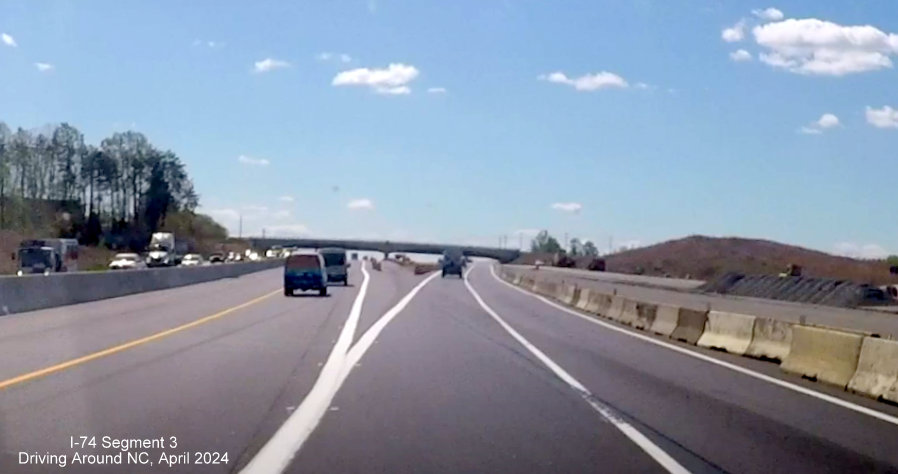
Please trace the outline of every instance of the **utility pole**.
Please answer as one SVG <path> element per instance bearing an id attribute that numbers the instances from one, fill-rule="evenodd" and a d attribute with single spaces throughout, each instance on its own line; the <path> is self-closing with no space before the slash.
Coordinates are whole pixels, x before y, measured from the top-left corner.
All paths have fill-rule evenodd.
<path id="1" fill-rule="evenodd" d="M 519 250 L 523 251 L 524 248 L 523 243 L 523 233 L 519 233 Z"/>
<path id="2" fill-rule="evenodd" d="M 566 250 L 569 249 L 568 244 L 568 234 L 566 231 L 564 234 L 564 247 Z"/>
<path id="3" fill-rule="evenodd" d="M 264 239 L 266 235 L 266 233 L 265 228 L 262 228 L 262 238 Z"/>
<path id="4" fill-rule="evenodd" d="M 242 212 L 239 216 L 239 223 L 238 234 L 238 238 L 242 238 Z"/>

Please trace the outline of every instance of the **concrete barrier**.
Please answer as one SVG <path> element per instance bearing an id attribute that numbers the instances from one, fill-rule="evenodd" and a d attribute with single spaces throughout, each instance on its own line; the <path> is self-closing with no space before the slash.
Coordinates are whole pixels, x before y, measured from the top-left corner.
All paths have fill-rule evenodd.
<path id="1" fill-rule="evenodd" d="M 668 305 L 658 305 L 655 318 L 649 329 L 650 331 L 660 335 L 670 336 L 676 328 L 679 318 L 680 307 Z"/>
<path id="2" fill-rule="evenodd" d="M 515 285 L 520 285 L 522 280 L 522 276 L 519 274 L 515 274 L 514 279 L 513 277 L 512 283 Z"/>
<path id="3" fill-rule="evenodd" d="M 625 303 L 625 298 L 618 296 L 612 296 L 610 304 L 607 310 L 604 314 L 598 313 L 608 318 L 619 321 L 621 319 Z"/>
<path id="4" fill-rule="evenodd" d="M 579 300 L 580 296 L 581 289 L 575 285 L 567 285 L 563 285 L 562 296 L 560 299 L 560 301 L 569 306 L 576 306 Z"/>
<path id="5" fill-rule="evenodd" d="M 785 371 L 845 388 L 857 369 L 863 336 L 860 334 L 830 329 L 799 325 L 793 325 L 792 341 L 789 354 L 783 361 L 780 367 Z"/>
<path id="6" fill-rule="evenodd" d="M 898 381 L 898 341 L 876 338 L 864 337 L 862 343 L 856 371 L 847 386 L 848 390 L 875 398 L 883 397 L 886 393 L 895 388 Z"/>
<path id="7" fill-rule="evenodd" d="M 751 357 L 780 361 L 783 361 L 788 356 L 792 339 L 792 324 L 785 321 L 762 318 L 756 318 L 751 342 L 744 354 Z"/>
<path id="8" fill-rule="evenodd" d="M 555 298 L 558 292 L 558 284 L 551 282 L 537 281 L 534 287 L 535 292 L 541 295 L 550 297 Z"/>
<path id="9" fill-rule="evenodd" d="M 587 288 L 581 288 L 580 290 L 578 299 L 575 307 L 583 311 L 587 311 L 587 307 L 590 299 L 592 297 L 593 291 Z"/>
<path id="10" fill-rule="evenodd" d="M 678 317 L 677 326 L 671 334 L 671 338 L 691 344 L 695 345 L 704 332 L 708 313 L 705 311 L 701 311 L 684 308 L 681 308 Z"/>
<path id="11" fill-rule="evenodd" d="M 645 330 L 651 327 L 656 317 L 658 306 L 654 304 L 639 302 L 637 305 L 637 318 L 632 324 L 635 328 Z"/>
<path id="12" fill-rule="evenodd" d="M 612 304 L 612 297 L 609 295 L 596 292 L 591 292 L 586 305 L 586 311 L 599 315 L 605 316 L 609 311 Z"/>
<path id="13" fill-rule="evenodd" d="M 710 311 L 705 329 L 695 345 L 703 347 L 721 349 L 731 353 L 740 355 L 744 354 L 752 341 L 753 329 L 756 317 L 752 315 L 714 311 Z"/>
<path id="14" fill-rule="evenodd" d="M 638 303 L 639 302 L 627 299 L 624 299 L 623 304 L 618 321 L 624 324 L 630 325 L 634 325 L 638 317 Z"/>
<path id="15" fill-rule="evenodd" d="M 22 312 L 81 303 L 194 284 L 238 276 L 263 270 L 283 266 L 283 259 L 273 259 L 254 262 L 221 264 L 191 267 L 161 268 L 117 271 L 64 273 L 46 275 L 36 275 L 0 277 L 0 315 Z"/>
<path id="16" fill-rule="evenodd" d="M 519 286 L 520 286 L 525 289 L 530 291 L 534 291 L 536 282 L 532 278 L 522 277 L 521 282 L 520 280 Z"/>

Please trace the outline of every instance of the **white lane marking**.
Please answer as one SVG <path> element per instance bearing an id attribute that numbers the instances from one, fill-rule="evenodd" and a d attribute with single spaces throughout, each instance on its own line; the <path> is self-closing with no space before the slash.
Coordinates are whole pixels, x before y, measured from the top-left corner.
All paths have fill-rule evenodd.
<path id="1" fill-rule="evenodd" d="M 254 457 L 240 472 L 248 474 L 266 474 L 283 472 L 325 415 L 333 399 L 354 366 L 375 341 L 376 337 L 395 316 L 404 309 L 423 286 L 439 274 L 435 273 L 417 285 L 362 335 L 349 351 L 339 353 L 339 360 L 331 360 L 337 352 L 336 345 L 310 392 L 299 406 Z M 352 322 L 353 332 L 358 320 L 358 314 L 353 313 L 349 319 L 356 318 Z M 362 289 L 367 289 L 368 275 L 363 269 L 365 276 Z"/>
<path id="2" fill-rule="evenodd" d="M 477 302 L 496 322 L 561 379 L 573 388 L 590 406 L 665 469 L 670 473 L 687 474 L 690 472 L 682 466 L 673 458 L 609 408 L 594 398 L 587 388 L 504 321 L 492 308 L 487 305 L 469 282 L 467 276 L 473 268 L 465 276 L 464 281 L 467 288 Z"/>
<path id="3" fill-rule="evenodd" d="M 339 378 L 341 367 L 356 329 L 369 283 L 369 274 L 362 264 L 363 279 L 359 292 L 354 301 L 347 320 L 312 389 L 302 402 L 253 458 L 240 472 L 245 473 L 266 473 L 281 472 L 288 467 L 290 461 L 303 442 L 317 425 L 321 417 L 327 410 L 336 390 L 335 386 Z"/>
<path id="4" fill-rule="evenodd" d="M 886 422 L 898 426 L 898 417 L 893 416 L 822 393 L 770 376 L 721 360 L 645 335 L 630 331 L 600 320 L 569 309 L 542 296 L 534 294 L 513 285 L 499 278 L 491 266 L 490 271 L 495 279 L 511 288 L 541 301 L 555 308 L 580 318 L 591 323 L 596 324 L 620 333 L 723 367 L 760 380 L 839 406 Z"/>
<path id="5" fill-rule="evenodd" d="M 351 349 L 347 355 L 346 361 L 340 383 L 341 384 L 351 370 L 360 360 L 365 353 L 376 340 L 378 336 L 383 330 L 408 304 L 425 285 L 439 275 L 439 273 L 434 273 L 418 284 L 393 307 L 388 310 L 382 317 L 363 334 Z"/>

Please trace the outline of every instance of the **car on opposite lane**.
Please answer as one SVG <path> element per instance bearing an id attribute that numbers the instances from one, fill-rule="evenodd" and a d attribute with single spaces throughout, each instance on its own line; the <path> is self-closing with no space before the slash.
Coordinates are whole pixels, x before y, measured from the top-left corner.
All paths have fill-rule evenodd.
<path id="1" fill-rule="evenodd" d="M 317 290 L 320 296 L 327 296 L 327 289 L 328 277 L 324 257 L 316 252 L 296 252 L 287 257 L 284 264 L 284 296 L 292 296 L 297 289 L 302 291 Z"/>
<path id="2" fill-rule="evenodd" d="M 204 264 L 204 259 L 200 254 L 192 253 L 184 256 L 181 263 L 182 266 L 200 266 Z"/>
<path id="3" fill-rule="evenodd" d="M 115 255 L 108 266 L 110 270 L 133 269 L 146 268 L 146 265 L 137 253 L 120 253 Z"/>

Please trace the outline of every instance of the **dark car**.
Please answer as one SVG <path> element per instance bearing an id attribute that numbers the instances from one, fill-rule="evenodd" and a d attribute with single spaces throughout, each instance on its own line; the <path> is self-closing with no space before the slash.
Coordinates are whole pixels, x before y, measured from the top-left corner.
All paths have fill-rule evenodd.
<path id="1" fill-rule="evenodd" d="M 327 273 L 324 259 L 320 254 L 313 252 L 304 252 L 300 253 L 295 253 L 287 257 L 284 266 L 284 296 L 293 296 L 294 291 L 298 289 L 304 291 L 313 290 L 317 290 L 320 296 L 327 296 Z"/>
<path id="2" fill-rule="evenodd" d="M 466 265 L 465 259 L 462 253 L 458 251 L 451 251 L 445 251 L 440 261 L 441 269 L 441 277 L 444 277 L 448 274 L 455 274 L 462 278 L 464 269 Z"/>
<path id="3" fill-rule="evenodd" d="M 213 263 L 224 263 L 225 261 L 225 255 L 222 253 L 218 252 L 210 254 L 208 262 Z"/>

